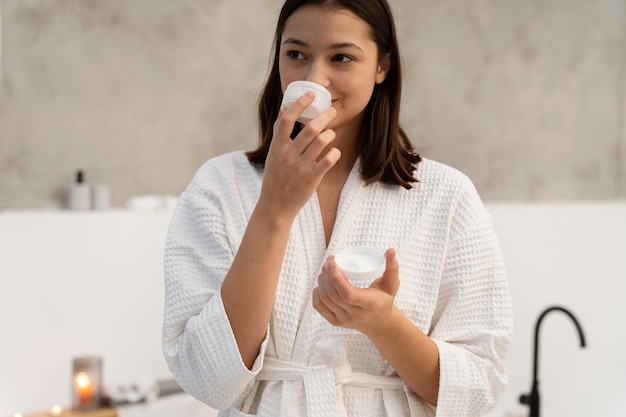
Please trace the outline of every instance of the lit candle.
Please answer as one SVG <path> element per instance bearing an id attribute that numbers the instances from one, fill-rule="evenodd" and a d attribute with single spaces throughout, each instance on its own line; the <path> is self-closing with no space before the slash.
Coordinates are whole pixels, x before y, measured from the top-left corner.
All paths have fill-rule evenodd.
<path id="1" fill-rule="evenodd" d="M 92 407 L 94 400 L 94 389 L 90 379 L 86 372 L 79 372 L 75 377 L 75 386 L 79 408 L 83 408 Z"/>
<path id="2" fill-rule="evenodd" d="M 101 392 L 102 382 L 102 362 L 101 358 L 92 356 L 73 358 L 72 375 L 72 391 L 73 395 L 72 404 L 72 408 L 79 410 L 90 410 L 98 408 L 101 404 L 102 396 Z"/>

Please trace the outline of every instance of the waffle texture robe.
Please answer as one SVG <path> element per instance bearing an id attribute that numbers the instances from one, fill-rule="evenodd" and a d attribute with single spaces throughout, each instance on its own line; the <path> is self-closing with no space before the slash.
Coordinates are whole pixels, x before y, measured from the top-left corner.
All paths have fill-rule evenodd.
<path id="1" fill-rule="evenodd" d="M 265 341 L 251 371 L 243 363 L 220 296 L 220 286 L 234 258 L 262 187 L 263 169 L 250 165 L 242 151 L 216 157 L 203 165 L 180 198 L 170 225 L 165 254 L 165 300 L 162 348 L 169 367 L 179 384 L 197 399 L 221 411 L 220 416 L 300 417 L 436 416 L 441 417 L 482 416 L 491 409 L 502 392 L 507 378 L 503 358 L 509 346 L 512 328 L 512 307 L 500 249 L 488 214 L 470 180 L 455 169 L 424 158 L 415 172 L 419 182 L 411 189 L 377 183 L 366 186 L 360 176 L 358 160 L 343 188 L 331 241 L 326 247 L 321 215 L 316 195 L 303 207 L 293 224 L 275 297 L 275 302 Z M 395 247 L 400 268 L 400 288 L 394 301 L 404 314 L 436 342 L 440 357 L 440 384 L 437 408 L 428 405 L 408 389 L 367 337 L 357 331 L 334 327 L 313 309 L 311 295 L 324 262 L 329 255 L 349 246 L 366 246 L 384 250 Z"/>

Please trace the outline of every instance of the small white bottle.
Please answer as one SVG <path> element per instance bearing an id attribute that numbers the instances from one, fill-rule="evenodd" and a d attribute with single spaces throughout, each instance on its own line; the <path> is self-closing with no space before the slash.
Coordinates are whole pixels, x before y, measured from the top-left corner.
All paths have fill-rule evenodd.
<path id="1" fill-rule="evenodd" d="M 69 189 L 68 204 L 69 209 L 79 211 L 90 210 L 91 206 L 91 190 L 89 185 L 84 180 L 84 175 L 82 170 L 76 171 L 75 181 Z"/>

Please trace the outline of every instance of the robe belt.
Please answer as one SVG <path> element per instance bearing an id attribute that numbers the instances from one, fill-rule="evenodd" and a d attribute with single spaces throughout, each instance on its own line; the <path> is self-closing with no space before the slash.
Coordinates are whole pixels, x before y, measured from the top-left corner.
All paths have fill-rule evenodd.
<path id="1" fill-rule="evenodd" d="M 302 380 L 305 388 L 307 411 L 307 415 L 314 417 L 334 417 L 346 415 L 342 400 L 343 392 L 340 386 L 347 385 L 376 388 L 386 390 L 404 390 L 404 384 L 399 377 L 380 376 L 362 373 L 354 372 L 346 359 L 337 366 L 332 367 L 324 365 L 310 367 L 265 356 L 263 368 L 256 377 L 257 380 L 274 381 L 293 381 Z"/>

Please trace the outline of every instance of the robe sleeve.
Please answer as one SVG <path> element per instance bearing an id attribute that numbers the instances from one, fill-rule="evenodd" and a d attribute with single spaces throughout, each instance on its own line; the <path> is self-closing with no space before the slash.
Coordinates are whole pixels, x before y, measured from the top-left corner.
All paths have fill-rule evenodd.
<path id="1" fill-rule="evenodd" d="M 512 308 L 508 283 L 501 251 L 491 220 L 474 187 L 468 180 L 458 199 L 458 203 L 451 217 L 449 239 L 431 336 L 438 346 L 440 359 L 440 385 L 436 417 L 466 416 L 482 416 L 494 407 L 505 388 L 507 375 L 503 360 L 511 341 L 512 331 Z"/>
<path id="2" fill-rule="evenodd" d="M 242 226 L 236 219 L 241 217 L 233 213 L 234 197 L 221 189 L 229 186 L 219 180 L 217 171 L 205 164 L 198 172 L 189 186 L 181 196 L 170 224 L 165 250 L 165 293 L 162 341 L 165 360 L 175 379 L 184 390 L 199 400 L 216 409 L 227 408 L 251 391 L 254 378 L 261 368 L 267 340 L 262 344 L 260 354 L 252 369 L 248 370 L 242 360 L 220 296 L 221 284 L 233 260 L 238 244 L 237 237 Z"/>

